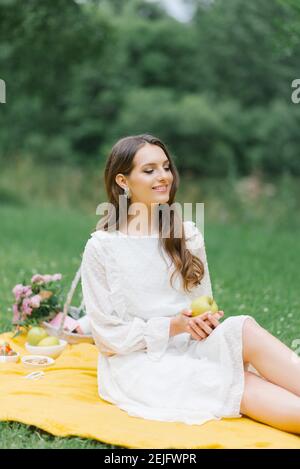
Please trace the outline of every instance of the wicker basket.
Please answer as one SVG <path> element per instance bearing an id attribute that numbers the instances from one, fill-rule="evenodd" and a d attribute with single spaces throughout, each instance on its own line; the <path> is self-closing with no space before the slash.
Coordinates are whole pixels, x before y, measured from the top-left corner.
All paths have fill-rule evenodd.
<path id="1" fill-rule="evenodd" d="M 67 341 L 67 342 L 71 344 L 86 343 L 94 343 L 93 335 L 87 334 L 88 335 L 82 334 L 74 333 L 64 330 L 64 325 L 65 319 L 67 315 L 71 308 L 71 302 L 77 286 L 80 280 L 81 276 L 81 265 L 73 280 L 69 291 L 67 295 L 66 301 L 63 308 L 63 313 L 61 323 L 59 327 L 55 327 L 50 324 L 46 322 L 42 323 L 46 330 L 50 335 L 56 336 Z M 83 301 L 82 303 L 79 308 L 83 307 Z"/>

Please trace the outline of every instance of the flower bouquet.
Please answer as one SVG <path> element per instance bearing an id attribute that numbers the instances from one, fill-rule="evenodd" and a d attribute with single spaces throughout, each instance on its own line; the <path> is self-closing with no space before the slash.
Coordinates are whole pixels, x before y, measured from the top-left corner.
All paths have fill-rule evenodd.
<path id="1" fill-rule="evenodd" d="M 61 292 L 61 282 L 62 276 L 59 272 L 53 275 L 46 275 L 36 274 L 32 276 L 30 284 L 26 285 L 22 284 L 17 284 L 12 291 L 15 297 L 15 302 L 13 305 L 13 318 L 12 322 L 16 327 L 15 337 L 22 332 L 22 327 L 29 328 L 29 326 L 34 326 L 39 325 L 44 321 L 48 321 L 54 318 L 58 312 L 62 311 L 61 300 L 60 296 Z"/>

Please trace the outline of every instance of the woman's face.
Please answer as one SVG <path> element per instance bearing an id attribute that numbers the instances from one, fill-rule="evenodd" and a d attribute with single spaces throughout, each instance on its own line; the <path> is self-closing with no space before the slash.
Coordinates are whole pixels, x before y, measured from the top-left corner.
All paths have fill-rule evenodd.
<path id="1" fill-rule="evenodd" d="M 133 160 L 134 166 L 129 176 L 126 177 L 127 186 L 129 187 L 131 195 L 130 202 L 134 203 L 138 202 L 143 203 L 149 207 L 153 204 L 163 204 L 169 201 L 169 195 L 173 180 L 173 175 L 171 171 L 169 161 L 163 149 L 156 145 L 147 143 L 139 149 L 135 155 Z"/>

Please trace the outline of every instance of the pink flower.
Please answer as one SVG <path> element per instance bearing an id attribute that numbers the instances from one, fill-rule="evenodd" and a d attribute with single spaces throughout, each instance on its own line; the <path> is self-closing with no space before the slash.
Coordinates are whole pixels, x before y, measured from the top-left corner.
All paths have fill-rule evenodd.
<path id="1" fill-rule="evenodd" d="M 40 274 L 36 274 L 34 275 L 33 275 L 31 279 L 31 283 L 40 283 L 38 284 L 44 283 L 44 276 Z"/>
<path id="2" fill-rule="evenodd" d="M 46 274 L 45 276 L 44 274 L 44 282 L 47 283 L 52 281 L 52 275 L 50 275 Z"/>
<path id="3" fill-rule="evenodd" d="M 13 324 L 17 323 L 20 319 L 20 313 L 18 309 L 18 305 L 17 304 L 13 304 Z"/>
<path id="4" fill-rule="evenodd" d="M 31 299 L 27 298 L 24 298 L 22 304 L 22 309 L 23 315 L 22 313 L 22 318 L 23 320 L 25 315 L 26 316 L 31 315 L 32 311 L 31 304 Z"/>
<path id="5" fill-rule="evenodd" d="M 34 275 L 31 280 L 32 283 L 39 283 L 37 284 L 47 283 L 53 281 L 57 281 L 61 280 L 63 274 L 57 273 L 53 275 L 45 274 L 46 275 L 36 274 Z"/>
<path id="6" fill-rule="evenodd" d="M 31 297 L 30 302 L 30 306 L 33 308 L 39 308 L 41 300 L 42 299 L 40 295 L 38 294 Z"/>
<path id="7" fill-rule="evenodd" d="M 32 295 L 32 290 L 30 286 L 25 286 L 23 289 L 23 295 L 26 297 L 28 297 Z"/>
<path id="8" fill-rule="evenodd" d="M 21 297 L 23 293 L 23 288 L 25 287 L 21 284 L 17 284 L 13 289 L 12 292 L 15 296 L 15 299 L 18 301 Z"/>
<path id="9" fill-rule="evenodd" d="M 63 274 L 57 273 L 53 275 L 52 276 L 52 281 L 59 281 L 62 279 L 62 275 Z"/>

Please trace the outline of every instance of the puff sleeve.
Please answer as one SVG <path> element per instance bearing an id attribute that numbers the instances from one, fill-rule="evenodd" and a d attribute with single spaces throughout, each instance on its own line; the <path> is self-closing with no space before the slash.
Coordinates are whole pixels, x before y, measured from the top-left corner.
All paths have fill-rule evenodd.
<path id="1" fill-rule="evenodd" d="M 192 290 L 188 295 L 193 299 L 202 295 L 213 296 L 212 288 L 207 260 L 205 245 L 203 235 L 197 227 L 195 223 L 191 221 L 186 221 L 184 224 L 184 228 L 186 241 L 186 245 L 192 254 L 196 256 L 203 262 L 204 268 L 204 276 L 201 281 L 201 283 Z"/>
<path id="2" fill-rule="evenodd" d="M 87 314 L 89 318 L 93 336 L 99 351 L 108 356 L 116 354 L 121 355 L 125 355 L 140 350 L 144 350 L 148 355 L 151 360 L 159 360 L 166 350 L 169 341 L 170 323 L 171 319 L 168 317 L 158 317 L 152 318 L 146 321 L 131 314 L 133 319 L 129 321 L 122 318 L 115 309 L 111 300 L 112 293 L 107 282 L 107 277 L 105 271 L 105 263 L 100 243 L 93 238 L 88 240 L 83 253 L 81 267 L 81 281 L 83 297 Z"/>

